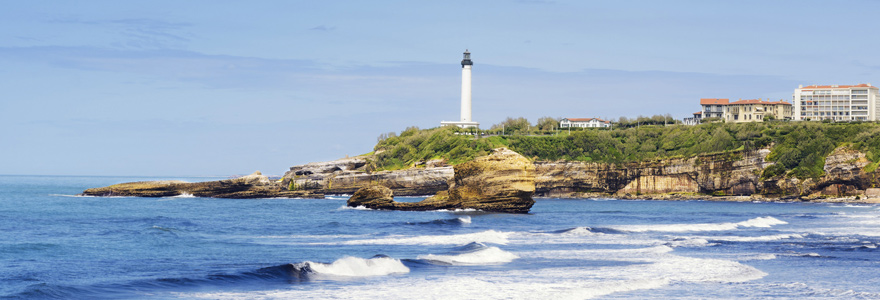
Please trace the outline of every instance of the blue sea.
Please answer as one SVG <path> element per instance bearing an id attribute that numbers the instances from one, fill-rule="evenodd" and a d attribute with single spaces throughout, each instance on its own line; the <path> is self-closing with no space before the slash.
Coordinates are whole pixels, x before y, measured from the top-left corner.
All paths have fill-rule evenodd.
<path id="1" fill-rule="evenodd" d="M 263 199 L 241 200 L 186 197 L 154 198 L 75 196 L 84 189 L 123 182 L 161 179 L 126 177 L 0 176 L 0 299 L 621 299 L 826 299 L 880 299 L 880 206 L 808 203 L 746 203 L 699 201 L 644 201 L 605 199 L 538 199 L 530 214 L 507 214 L 470 211 L 401 212 L 346 208 L 346 196 L 332 196 L 325 199 Z M 194 181 L 214 180 L 220 178 L 160 178 Z M 399 201 L 417 201 L 421 198 L 403 198 Z"/>

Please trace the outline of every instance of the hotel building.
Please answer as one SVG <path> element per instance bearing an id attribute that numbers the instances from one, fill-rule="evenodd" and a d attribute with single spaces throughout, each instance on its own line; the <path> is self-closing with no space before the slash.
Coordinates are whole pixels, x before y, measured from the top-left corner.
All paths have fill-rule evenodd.
<path id="1" fill-rule="evenodd" d="M 774 102 L 758 100 L 741 100 L 729 103 L 724 108 L 725 112 L 723 117 L 726 122 L 763 122 L 765 117 L 770 116 L 779 120 L 792 119 L 792 107 L 791 103 L 780 101 Z"/>
<path id="2" fill-rule="evenodd" d="M 771 102 L 759 99 L 751 100 L 741 100 L 730 102 L 729 99 L 707 98 L 702 98 L 700 102 L 702 110 L 693 114 L 693 118 L 684 118 L 684 124 L 689 125 L 701 124 L 704 118 L 717 118 L 729 122 L 739 123 L 740 122 L 762 122 L 766 116 L 771 116 L 776 119 L 781 120 L 792 119 L 792 104 L 784 101 Z"/>
<path id="3" fill-rule="evenodd" d="M 850 85 L 800 86 L 793 93 L 794 111 L 794 120 L 819 120 L 848 121 L 877 121 L 880 114 L 880 108 L 877 104 L 879 96 L 878 88 L 869 84 Z"/>

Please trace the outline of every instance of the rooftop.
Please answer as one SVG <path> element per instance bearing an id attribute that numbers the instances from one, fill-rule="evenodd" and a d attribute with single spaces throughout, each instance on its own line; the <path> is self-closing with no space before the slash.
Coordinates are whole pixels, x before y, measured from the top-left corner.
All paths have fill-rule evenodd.
<path id="1" fill-rule="evenodd" d="M 609 123 L 611 122 L 597 118 L 565 118 L 563 119 L 568 120 L 572 122 L 588 122 L 592 120 L 596 120 L 600 122 Z"/>
<path id="2" fill-rule="evenodd" d="M 729 103 L 729 99 L 723 99 L 707 98 L 703 98 L 701 99 L 700 100 L 700 104 L 703 105 L 725 105 Z"/>
<path id="3" fill-rule="evenodd" d="M 825 89 L 831 89 L 838 88 L 842 89 L 849 88 L 860 88 L 860 87 L 877 89 L 877 87 L 873 86 L 869 83 L 868 84 L 846 85 L 817 85 L 805 86 L 798 88 L 802 90 Z"/>
<path id="4" fill-rule="evenodd" d="M 755 104 L 774 105 L 790 105 L 792 104 L 784 101 L 769 102 L 771 101 L 763 101 L 759 99 L 751 99 L 747 100 L 739 100 L 728 104 L 730 105 L 751 104 Z"/>

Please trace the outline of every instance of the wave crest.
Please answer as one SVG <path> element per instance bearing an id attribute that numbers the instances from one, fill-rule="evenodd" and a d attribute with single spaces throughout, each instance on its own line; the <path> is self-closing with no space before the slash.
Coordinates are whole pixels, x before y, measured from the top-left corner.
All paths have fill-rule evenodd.
<path id="1" fill-rule="evenodd" d="M 431 254 L 425 255 L 421 255 L 417 257 L 419 259 L 451 265 L 487 265 L 508 263 L 520 257 L 497 247 L 487 247 L 483 246 L 481 249 L 474 251 L 452 255 L 437 255 Z"/>
<path id="2" fill-rule="evenodd" d="M 331 244 L 354 245 L 463 245 L 475 242 L 480 243 L 503 244 L 508 244 L 511 233 L 491 230 L 473 233 L 452 235 L 430 235 L 409 237 L 393 236 L 385 238 L 346 241 L 335 243 L 314 243 L 317 244 Z"/>
<path id="3" fill-rule="evenodd" d="M 709 223 L 687 224 L 668 224 L 646 225 L 635 225 L 614 227 L 617 229 L 630 232 L 682 232 L 705 231 L 725 231 L 734 230 L 743 227 L 760 227 L 765 228 L 777 225 L 788 224 L 787 222 L 779 220 L 775 218 L 767 216 L 768 217 L 759 217 L 736 223 Z"/>
<path id="4" fill-rule="evenodd" d="M 411 270 L 403 264 L 400 260 L 388 257 L 376 257 L 368 259 L 348 256 L 337 260 L 330 264 L 310 262 L 309 261 L 294 265 L 296 269 L 312 273 L 326 275 L 352 277 L 366 277 L 408 273 Z"/>

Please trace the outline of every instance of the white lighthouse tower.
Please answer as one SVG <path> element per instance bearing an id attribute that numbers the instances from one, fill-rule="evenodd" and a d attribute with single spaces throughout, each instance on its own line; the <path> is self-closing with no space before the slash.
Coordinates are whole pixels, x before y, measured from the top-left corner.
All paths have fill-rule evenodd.
<path id="1" fill-rule="evenodd" d="M 479 127 L 479 123 L 472 120 L 472 74 L 471 72 L 473 64 L 470 58 L 470 53 L 467 49 L 463 54 L 463 60 L 461 61 L 462 69 L 461 103 L 461 117 L 459 122 L 451 121 L 442 121 L 440 126 L 450 126 L 448 125 L 458 126 L 462 128 Z"/>

